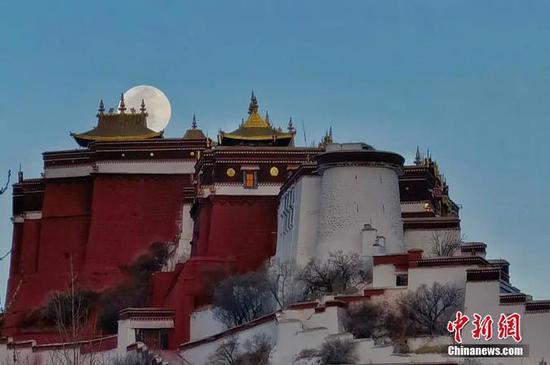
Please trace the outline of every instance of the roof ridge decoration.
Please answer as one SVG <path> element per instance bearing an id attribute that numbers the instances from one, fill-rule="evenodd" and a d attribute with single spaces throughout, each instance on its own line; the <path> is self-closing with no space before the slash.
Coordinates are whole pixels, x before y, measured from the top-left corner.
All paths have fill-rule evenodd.
<path id="1" fill-rule="evenodd" d="M 258 100 L 252 90 L 248 111 L 248 117 L 240 123 L 239 128 L 233 131 L 228 133 L 220 130 L 218 137 L 219 144 L 229 146 L 241 145 L 264 146 L 292 146 L 295 133 L 293 129 L 287 132 L 283 132 L 281 128 L 274 128 L 267 111 L 265 118 L 260 115 Z"/>
<path id="2" fill-rule="evenodd" d="M 186 131 L 183 137 L 183 139 L 192 140 L 203 140 L 208 139 L 206 135 L 204 134 L 202 130 L 197 127 L 197 121 L 196 116 L 197 115 L 193 114 L 191 126 L 191 128 Z"/>
<path id="3" fill-rule="evenodd" d="M 269 116 L 266 111 L 266 119 L 262 118 L 258 112 L 259 108 L 256 96 L 252 90 L 251 100 L 249 106 L 249 110 L 248 112 L 249 116 L 243 124 L 242 128 L 269 128 L 270 126 L 269 122 L 265 120 L 269 120 Z"/>

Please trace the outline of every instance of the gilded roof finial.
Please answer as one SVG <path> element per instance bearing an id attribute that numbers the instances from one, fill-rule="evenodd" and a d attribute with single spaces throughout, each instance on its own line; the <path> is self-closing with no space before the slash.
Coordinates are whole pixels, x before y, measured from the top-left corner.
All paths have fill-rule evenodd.
<path id="1" fill-rule="evenodd" d="M 332 132 L 332 127 L 330 127 L 330 128 L 326 130 L 325 135 L 321 140 L 320 146 L 325 146 L 333 143 Z"/>
<path id="2" fill-rule="evenodd" d="M 140 108 L 140 110 L 142 114 L 146 112 L 146 106 L 143 98 L 142 97 Z"/>
<path id="3" fill-rule="evenodd" d="M 99 114 L 103 114 L 105 110 L 104 103 L 102 99 L 100 99 L 99 106 L 98 110 Z"/>
<path id="4" fill-rule="evenodd" d="M 288 123 L 288 131 L 292 133 L 296 132 L 295 131 L 295 129 L 293 125 L 292 118 L 291 116 Z"/>
<path id="5" fill-rule="evenodd" d="M 196 117 L 194 113 L 193 115 L 192 124 L 192 129 L 196 129 L 197 127 Z"/>
<path id="6" fill-rule="evenodd" d="M 23 182 L 24 179 L 24 175 L 22 169 L 21 163 L 19 164 L 18 177 L 18 181 L 19 183 Z"/>
<path id="7" fill-rule="evenodd" d="M 422 161 L 419 149 L 419 148 L 418 144 L 417 147 L 415 157 L 414 164 L 418 166 L 422 164 Z"/>
<path id="8" fill-rule="evenodd" d="M 126 110 L 126 108 L 124 99 L 124 95 L 125 94 L 121 93 L 120 101 L 118 109 L 122 115 Z"/>
<path id="9" fill-rule="evenodd" d="M 324 143 L 325 145 L 327 144 L 331 144 L 333 143 L 332 130 L 332 126 L 330 126 L 328 131 L 327 132 Z"/>
<path id="10" fill-rule="evenodd" d="M 253 90 L 251 94 L 251 99 L 249 107 L 249 114 L 256 113 L 258 112 L 258 103 Z"/>

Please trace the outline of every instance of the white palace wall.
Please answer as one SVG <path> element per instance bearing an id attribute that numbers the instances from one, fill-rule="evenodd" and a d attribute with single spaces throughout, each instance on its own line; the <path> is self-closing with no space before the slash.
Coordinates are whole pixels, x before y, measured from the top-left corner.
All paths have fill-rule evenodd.
<path id="1" fill-rule="evenodd" d="M 279 261 L 293 263 L 300 267 L 305 266 L 315 254 L 315 244 L 317 241 L 317 236 L 319 209 L 320 178 L 317 176 L 304 176 L 296 182 L 294 186 L 289 189 L 282 195 L 278 209 L 278 230 L 277 249 L 276 254 Z"/>
<path id="2" fill-rule="evenodd" d="M 328 168 L 322 172 L 322 181 L 321 185 L 318 241 L 316 254 L 320 258 L 327 258 L 330 252 L 341 250 L 345 252 L 357 252 L 367 256 L 373 256 L 372 245 L 365 246 L 367 252 L 363 252 L 362 231 L 366 223 L 377 229 L 377 236 L 384 236 L 386 253 L 395 253 L 403 251 L 403 230 L 399 194 L 398 175 L 394 169 L 385 167 L 361 166 L 337 166 Z"/>

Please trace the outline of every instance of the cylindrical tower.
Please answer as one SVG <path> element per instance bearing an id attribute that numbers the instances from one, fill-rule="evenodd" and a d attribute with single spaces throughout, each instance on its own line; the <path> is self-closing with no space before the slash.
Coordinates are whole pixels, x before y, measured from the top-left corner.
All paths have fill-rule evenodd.
<path id="1" fill-rule="evenodd" d="M 317 258 L 326 259 L 330 253 L 340 250 L 344 252 L 355 252 L 365 256 L 373 256 L 375 246 L 383 245 L 382 250 L 388 253 L 402 252 L 404 248 L 398 177 L 402 170 L 404 158 L 396 153 L 376 150 L 366 144 L 349 143 L 327 145 L 326 152 L 318 156 L 319 173 L 321 174 L 321 186 L 317 254 Z"/>

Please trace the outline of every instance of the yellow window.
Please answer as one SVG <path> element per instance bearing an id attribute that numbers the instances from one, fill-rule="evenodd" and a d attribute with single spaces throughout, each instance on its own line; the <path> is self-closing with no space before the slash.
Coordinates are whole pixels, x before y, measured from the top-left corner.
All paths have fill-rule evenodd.
<path id="1" fill-rule="evenodd" d="M 255 176 L 255 172 L 253 171 L 245 171 L 244 174 L 244 187 L 247 188 L 255 188 L 256 186 Z"/>

